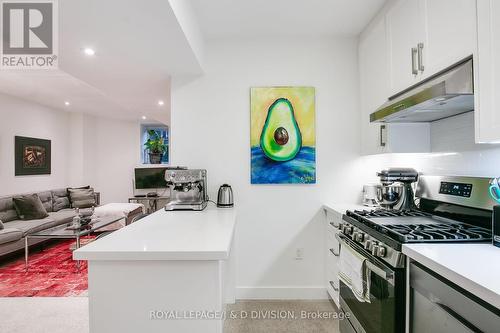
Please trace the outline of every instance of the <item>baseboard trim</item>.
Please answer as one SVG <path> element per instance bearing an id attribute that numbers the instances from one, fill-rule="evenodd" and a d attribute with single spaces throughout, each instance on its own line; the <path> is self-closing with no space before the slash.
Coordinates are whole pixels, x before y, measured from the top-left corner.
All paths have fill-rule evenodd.
<path id="1" fill-rule="evenodd" d="M 327 289 L 324 287 L 236 287 L 236 299 L 273 299 L 280 300 L 289 299 L 300 300 L 323 299 L 328 299 Z"/>

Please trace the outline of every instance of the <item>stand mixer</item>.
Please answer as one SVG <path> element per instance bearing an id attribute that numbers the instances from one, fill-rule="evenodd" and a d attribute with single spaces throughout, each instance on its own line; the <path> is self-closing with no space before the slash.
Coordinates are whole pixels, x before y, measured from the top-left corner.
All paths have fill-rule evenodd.
<path id="1" fill-rule="evenodd" d="M 378 189 L 377 198 L 381 206 L 396 210 L 412 210 L 417 208 L 414 202 L 414 193 L 412 184 L 418 181 L 418 172 L 411 168 L 390 168 L 377 173 L 377 175 L 380 179 L 382 186 Z"/>

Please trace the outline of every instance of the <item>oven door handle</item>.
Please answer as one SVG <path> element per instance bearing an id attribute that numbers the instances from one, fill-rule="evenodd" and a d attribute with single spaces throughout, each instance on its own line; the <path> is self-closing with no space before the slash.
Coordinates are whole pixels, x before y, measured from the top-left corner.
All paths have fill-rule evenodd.
<path id="1" fill-rule="evenodd" d="M 370 262 L 368 259 L 365 259 L 365 264 L 368 270 L 369 270 L 383 279 L 392 285 L 394 285 L 394 275 L 385 271 L 379 267 Z"/>
<path id="2" fill-rule="evenodd" d="M 392 285 L 395 285 L 394 275 L 392 272 L 388 272 L 380 267 L 374 264 L 364 255 L 358 252 L 355 247 L 350 245 L 349 242 L 352 242 L 348 239 L 343 237 L 340 237 L 338 234 L 334 236 L 338 239 L 337 240 L 341 243 L 341 245 L 349 247 L 353 249 L 361 255 L 362 255 L 365 260 L 364 261 L 365 264 L 367 269 L 383 279 Z"/>

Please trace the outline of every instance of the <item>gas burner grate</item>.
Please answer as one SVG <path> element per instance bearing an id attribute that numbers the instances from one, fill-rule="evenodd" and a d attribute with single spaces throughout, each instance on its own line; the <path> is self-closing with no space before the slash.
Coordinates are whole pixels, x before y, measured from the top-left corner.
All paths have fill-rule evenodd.
<path id="1" fill-rule="evenodd" d="M 489 231 L 483 228 L 465 224 L 454 223 L 444 224 L 439 224 L 424 225 L 408 224 L 388 225 L 384 227 L 388 229 L 393 233 L 408 242 L 414 241 L 425 240 L 487 240 L 491 238 L 491 235 Z"/>
<path id="2" fill-rule="evenodd" d="M 363 210 L 347 211 L 347 215 L 364 224 L 374 230 L 401 243 L 430 242 L 478 242 L 491 240 L 491 231 L 485 228 L 480 227 L 457 221 L 452 221 L 444 223 L 439 219 L 435 219 L 434 215 L 421 211 L 415 210 L 401 211 L 381 209 L 375 210 Z M 405 217 L 423 217 L 430 218 L 424 223 L 414 224 L 409 220 L 405 223 Z M 381 224 L 377 218 L 394 218 L 397 224 Z M 401 222 L 397 221 L 399 217 Z"/>
<path id="3" fill-rule="evenodd" d="M 366 218 L 375 217 L 427 217 L 432 215 L 421 211 L 413 210 L 406 210 L 400 211 L 394 210 L 378 209 L 370 211 L 366 210 L 355 210 L 354 213 L 358 215 L 362 216 Z"/>

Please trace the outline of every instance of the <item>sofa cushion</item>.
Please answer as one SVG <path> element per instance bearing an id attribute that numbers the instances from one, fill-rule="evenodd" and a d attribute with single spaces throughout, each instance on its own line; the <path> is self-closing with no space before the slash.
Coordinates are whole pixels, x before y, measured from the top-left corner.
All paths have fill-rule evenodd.
<path id="1" fill-rule="evenodd" d="M 56 225 L 55 219 L 48 217 L 43 219 L 25 220 L 17 220 L 11 221 L 6 224 L 6 228 L 12 228 L 21 230 L 23 237 L 28 234 L 37 232 L 51 227 Z"/>
<path id="2" fill-rule="evenodd" d="M 71 196 L 71 190 L 76 190 L 87 189 L 91 189 L 91 186 L 89 185 L 85 186 L 77 187 L 68 187 L 67 190 L 68 195 L 70 202 L 71 207 L 73 207 L 73 204 Z"/>
<path id="3" fill-rule="evenodd" d="M 7 196 L 9 197 L 0 197 L 0 218 L 3 222 L 7 222 L 18 219 L 17 213 L 15 209 L 13 201 L 11 196 Z"/>
<path id="4" fill-rule="evenodd" d="M 2 230 L 0 230 L 0 245 L 3 244 L 11 242 L 20 240 L 23 236 L 23 232 L 21 230 L 13 228 L 6 228 Z"/>
<path id="5" fill-rule="evenodd" d="M 53 203 L 52 192 L 50 191 L 46 191 L 42 192 L 39 192 L 37 193 L 44 207 L 47 212 L 52 212 L 53 210 Z"/>
<path id="6" fill-rule="evenodd" d="M 73 210 L 61 210 L 63 211 L 53 212 L 49 213 L 49 217 L 55 221 L 53 226 L 71 222 L 72 222 L 74 216 L 75 218 L 76 214 L 77 213 Z"/>
<path id="7" fill-rule="evenodd" d="M 69 188 L 68 191 L 70 196 L 71 204 L 73 208 L 87 208 L 92 207 L 96 205 L 96 200 L 94 195 L 94 191 L 92 188 L 88 189 L 77 189 Z"/>
<path id="8" fill-rule="evenodd" d="M 63 209 L 70 208 L 70 200 L 68 192 L 66 188 L 62 189 L 60 189 L 52 190 L 53 207 L 52 211 L 55 212 L 59 211 Z"/>
<path id="9" fill-rule="evenodd" d="M 25 220 L 42 219 L 49 216 L 37 193 L 33 194 L 14 196 L 13 199 L 17 214 L 21 219 Z"/>

